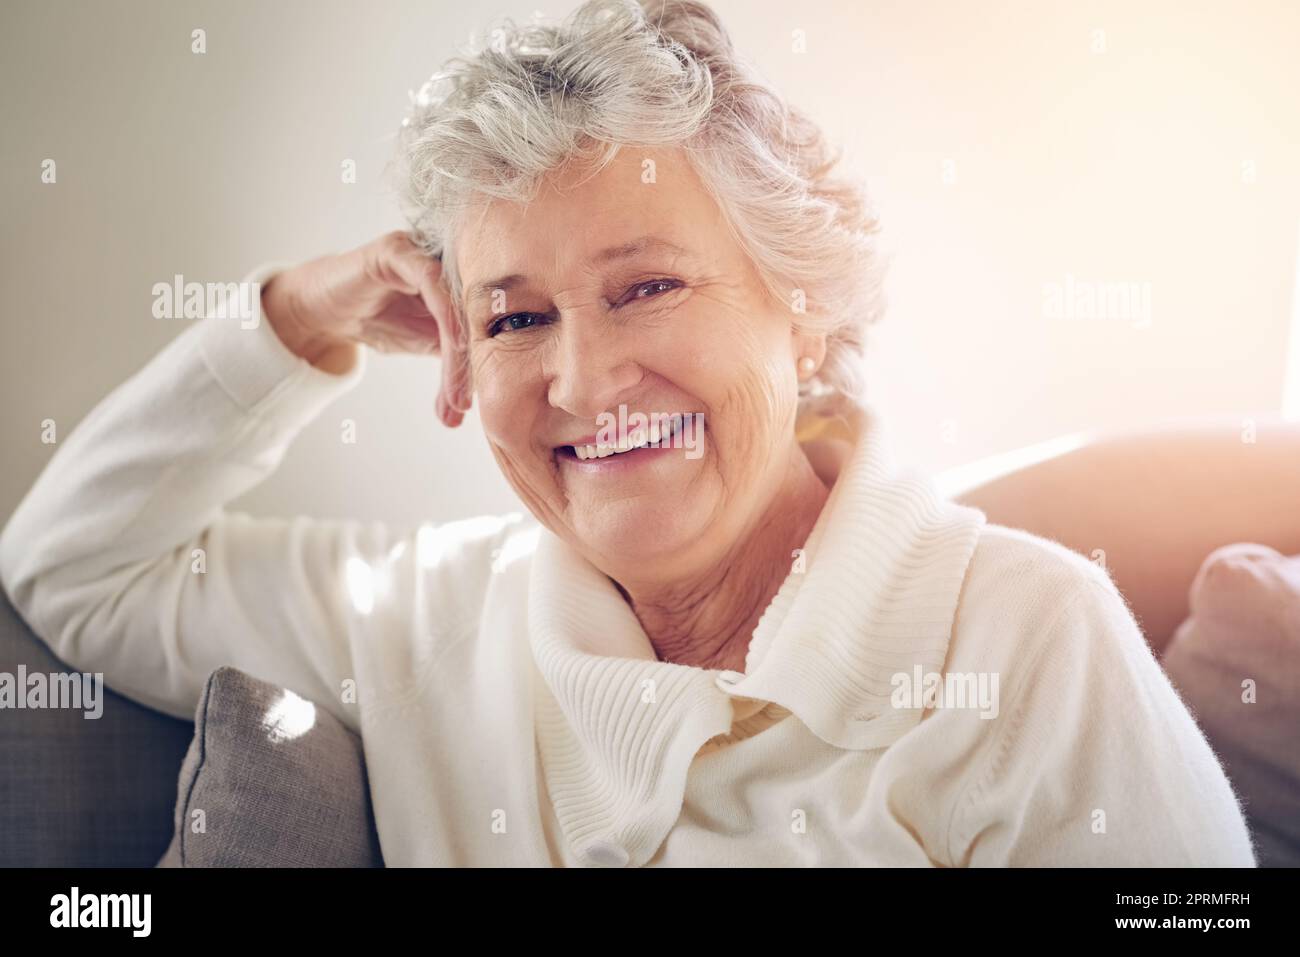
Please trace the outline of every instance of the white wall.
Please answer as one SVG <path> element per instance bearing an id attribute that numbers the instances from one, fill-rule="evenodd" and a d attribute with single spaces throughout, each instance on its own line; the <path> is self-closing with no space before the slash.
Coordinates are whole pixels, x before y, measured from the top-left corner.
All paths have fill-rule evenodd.
<path id="1" fill-rule="evenodd" d="M 1300 211 L 1300 8 L 1291 3 L 889 3 L 717 0 L 739 46 L 793 99 L 826 124 L 876 190 L 893 256 L 890 317 L 878 331 L 871 360 L 871 397 L 889 413 L 904 457 L 936 469 L 1082 428 L 1120 426 L 1200 413 L 1276 409 L 1280 406 Z M 21 0 L 0 11 L 0 183 L 4 221 L 0 435 L 7 465 L 0 477 L 0 515 L 12 509 L 53 449 L 40 442 L 40 421 L 53 417 L 62 435 L 179 329 L 150 315 L 151 285 L 179 273 L 199 281 L 236 279 L 259 261 L 304 258 L 352 246 L 401 223 L 382 174 L 407 97 L 459 44 L 491 23 L 464 3 L 50 3 Z M 366 381 L 305 432 L 277 475 L 238 504 L 256 512 L 351 516 L 401 522 L 520 508 L 496 470 L 473 417 L 450 433 L 433 416 L 437 369 L 431 361 L 374 357 Z M 1067 280 L 1150 284 L 1151 322 L 1055 319 L 1044 314 L 1044 287 Z M 535 5 L 503 1 L 487 8 L 524 19 Z M 58 184 L 40 183 L 42 159 L 57 159 Z M 357 444 L 340 442 L 341 419 L 357 421 Z M 206 29 L 207 53 L 190 53 L 190 31 Z M 358 183 L 342 184 L 339 164 L 356 159 Z M 804 30 L 807 52 L 794 52 L 793 31 Z"/>

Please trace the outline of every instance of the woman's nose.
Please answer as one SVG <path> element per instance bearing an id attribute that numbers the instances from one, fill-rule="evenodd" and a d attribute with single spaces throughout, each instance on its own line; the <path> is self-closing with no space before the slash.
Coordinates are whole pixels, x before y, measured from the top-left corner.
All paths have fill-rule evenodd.
<path id="1" fill-rule="evenodd" d="M 548 390 L 549 401 L 555 407 L 563 409 L 578 419 L 593 420 L 602 413 L 616 409 L 619 400 L 640 383 L 643 373 L 639 366 L 627 353 L 626 344 L 618 342 L 615 331 L 604 328 L 591 328 L 597 323 L 584 323 L 585 317 L 571 317 L 568 322 L 561 322 L 558 346 L 554 353 Z"/>

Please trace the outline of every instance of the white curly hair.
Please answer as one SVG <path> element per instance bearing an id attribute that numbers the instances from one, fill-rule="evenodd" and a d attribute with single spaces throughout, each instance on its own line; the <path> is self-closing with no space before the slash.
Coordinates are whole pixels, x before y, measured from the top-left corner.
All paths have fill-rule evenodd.
<path id="1" fill-rule="evenodd" d="M 598 169 L 625 146 L 681 147 L 776 301 L 791 305 L 798 328 L 827 335 L 827 353 L 813 380 L 800 389 L 803 397 L 830 392 L 854 397 L 863 389 L 863 358 L 867 329 L 883 312 L 878 220 L 861 183 L 834 174 L 840 155 L 830 149 L 821 130 L 739 58 L 718 15 L 703 3 L 683 0 L 589 0 L 557 25 L 501 23 L 478 48 L 451 59 L 415 95 L 398 135 L 397 190 L 415 240 L 428 254 L 443 257 L 443 282 L 462 322 L 463 292 L 451 245 L 464 212 L 492 198 L 528 203 L 546 175 L 575 160 L 592 159 Z"/>

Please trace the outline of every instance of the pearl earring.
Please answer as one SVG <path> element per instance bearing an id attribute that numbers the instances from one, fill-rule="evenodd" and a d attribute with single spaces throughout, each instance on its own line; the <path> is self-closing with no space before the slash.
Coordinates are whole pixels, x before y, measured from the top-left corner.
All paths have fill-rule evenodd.
<path id="1" fill-rule="evenodd" d="M 798 361 L 797 367 L 801 377 L 809 377 L 815 371 L 816 363 L 813 357 L 809 356 L 803 356 Z"/>

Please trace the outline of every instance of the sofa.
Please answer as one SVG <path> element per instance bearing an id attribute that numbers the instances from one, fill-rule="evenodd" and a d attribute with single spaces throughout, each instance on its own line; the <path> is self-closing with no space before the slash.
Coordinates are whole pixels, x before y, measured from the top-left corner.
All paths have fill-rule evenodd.
<path id="1" fill-rule="evenodd" d="M 1300 431 L 1280 421 L 1263 430 L 1267 449 L 1258 452 L 1219 425 L 1058 442 L 943 473 L 939 485 L 954 498 L 983 509 L 991 520 L 1058 540 L 1106 566 L 1139 619 L 1156 655 L 1219 755 L 1245 808 L 1262 865 L 1300 866 L 1300 557 L 1300 515 L 1286 507 L 1300 488 Z M 266 758 L 283 766 L 258 767 L 247 755 L 265 736 L 269 702 L 311 704 L 230 669 L 217 670 L 192 723 L 165 716 L 106 690 L 98 720 L 71 709 L 0 710 L 0 866 L 144 867 L 173 866 L 383 865 L 369 807 L 359 740 L 322 714 L 290 755 Z M 0 596 L 0 673 L 70 671 L 25 624 L 6 596 Z M 223 837 L 197 840 L 191 819 L 224 802 L 258 808 L 256 813 L 218 815 Z M 239 749 L 241 761 L 224 769 L 210 756 L 222 747 Z M 239 738 L 253 711 L 263 715 L 258 736 Z M 276 817 L 276 809 L 292 806 L 293 815 Z"/>

